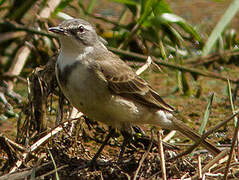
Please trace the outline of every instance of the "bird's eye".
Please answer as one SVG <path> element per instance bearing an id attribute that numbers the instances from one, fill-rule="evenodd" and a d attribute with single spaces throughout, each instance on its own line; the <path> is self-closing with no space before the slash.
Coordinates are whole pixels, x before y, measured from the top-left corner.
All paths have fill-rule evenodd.
<path id="1" fill-rule="evenodd" d="M 83 26 L 79 26 L 79 28 L 78 28 L 80 33 L 83 33 L 84 31 L 84 27 Z"/>

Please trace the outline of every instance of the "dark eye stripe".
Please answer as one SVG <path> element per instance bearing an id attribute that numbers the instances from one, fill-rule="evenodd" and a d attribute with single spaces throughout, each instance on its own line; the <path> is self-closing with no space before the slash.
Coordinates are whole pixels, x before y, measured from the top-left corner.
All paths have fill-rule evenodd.
<path id="1" fill-rule="evenodd" d="M 78 31 L 79 32 L 82 33 L 86 31 L 86 29 L 82 26 L 75 28 L 70 28 L 69 31 L 71 34 L 76 35 Z"/>
<path id="2" fill-rule="evenodd" d="M 77 35 L 77 31 L 73 29 L 69 30 L 70 34 L 74 35 L 75 37 Z"/>

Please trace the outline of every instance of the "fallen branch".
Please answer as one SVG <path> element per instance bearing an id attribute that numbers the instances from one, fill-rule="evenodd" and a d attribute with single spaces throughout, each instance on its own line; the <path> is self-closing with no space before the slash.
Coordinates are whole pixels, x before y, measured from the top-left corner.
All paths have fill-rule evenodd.
<path id="1" fill-rule="evenodd" d="M 160 60 L 154 57 L 152 57 L 152 58 L 156 64 L 179 70 L 192 73 L 203 76 L 213 78 L 219 79 L 225 81 L 229 80 L 228 79 L 233 83 L 238 83 L 238 79 L 233 79 L 229 77 L 225 77 L 220 75 L 221 74 L 211 72 L 209 71 L 205 71 L 194 68 L 186 67 L 186 66 L 173 63 Z M 132 52 L 121 50 L 115 49 L 117 48 L 108 47 L 109 50 L 117 54 L 119 54 L 129 56 L 135 58 L 137 58 L 139 61 L 144 62 L 147 60 L 148 56 L 147 56 Z"/>
<path id="2" fill-rule="evenodd" d="M 219 59 L 224 57 L 228 57 L 232 56 L 239 55 L 239 49 L 229 49 L 231 50 L 226 50 L 221 52 L 221 51 L 217 53 L 213 53 L 206 56 L 201 56 L 196 58 L 188 59 L 185 60 L 184 63 L 190 65 L 196 66 L 203 65 L 209 63 L 211 63 L 218 60 Z"/>

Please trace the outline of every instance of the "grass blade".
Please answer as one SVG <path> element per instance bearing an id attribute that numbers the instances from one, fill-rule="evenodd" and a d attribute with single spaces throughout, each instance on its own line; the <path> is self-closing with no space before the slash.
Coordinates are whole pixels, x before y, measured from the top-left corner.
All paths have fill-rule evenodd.
<path id="1" fill-rule="evenodd" d="M 54 159 L 49 149 L 48 150 L 49 154 L 52 160 L 56 173 L 56 180 L 60 180 L 57 170 L 57 167 Z"/>
<path id="2" fill-rule="evenodd" d="M 231 85 L 229 80 L 227 81 L 228 85 L 228 93 L 231 107 L 233 115 L 234 113 L 235 115 L 235 108 L 233 102 L 232 94 L 231 89 Z M 236 127 L 237 121 L 237 116 L 235 116 L 234 119 L 234 124 Z"/>
<path id="3" fill-rule="evenodd" d="M 127 5 L 132 5 L 136 6 L 137 4 L 137 2 L 129 0 L 113 0 L 113 1 L 121 3 Z"/>
<path id="4" fill-rule="evenodd" d="M 87 9 L 88 13 L 92 13 L 92 11 L 95 5 L 96 1 L 97 0 L 91 0 L 89 5 Z"/>
<path id="5" fill-rule="evenodd" d="M 215 43 L 225 28 L 235 15 L 239 8 L 239 1 L 237 0 L 233 0 L 232 2 L 220 20 L 216 26 L 213 30 L 208 39 L 204 47 L 202 52 L 202 56 L 205 56 L 209 54 L 214 46 Z"/>
<path id="6" fill-rule="evenodd" d="M 208 121 L 211 110 L 212 102 L 214 97 L 214 93 L 213 92 L 210 96 L 208 104 L 206 110 L 204 114 L 203 120 L 199 130 L 199 134 L 201 134 L 202 135 L 205 129 L 206 125 Z"/>

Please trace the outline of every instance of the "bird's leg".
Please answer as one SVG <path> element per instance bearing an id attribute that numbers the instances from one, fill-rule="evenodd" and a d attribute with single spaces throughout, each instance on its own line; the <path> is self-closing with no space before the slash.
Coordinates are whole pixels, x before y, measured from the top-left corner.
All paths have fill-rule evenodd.
<path id="1" fill-rule="evenodd" d="M 129 146 L 132 141 L 135 141 L 135 139 L 134 139 L 136 135 L 136 133 L 141 133 L 139 134 L 145 135 L 145 133 L 140 127 L 136 126 L 130 126 L 128 125 L 129 124 L 125 125 L 121 131 L 121 133 L 123 137 L 123 142 L 121 147 L 120 152 L 118 159 L 118 162 L 120 162 L 122 158 L 125 151 L 126 146 L 127 146 L 128 144 Z M 133 147 L 134 148 L 135 148 L 134 144 Z"/>
<path id="2" fill-rule="evenodd" d="M 127 131 L 122 130 L 121 133 L 123 137 L 123 142 L 121 147 L 120 152 L 118 159 L 118 162 L 120 162 L 122 157 L 123 157 L 123 155 L 125 151 L 125 147 L 129 144 L 133 137 L 132 134 Z"/>
<path id="3" fill-rule="evenodd" d="M 94 164 L 100 155 L 100 154 L 102 151 L 104 147 L 108 142 L 111 137 L 112 137 L 115 132 L 115 129 L 111 127 L 109 128 L 109 132 L 106 137 L 100 148 L 99 148 L 97 152 L 94 156 L 91 161 L 91 164 Z"/>

